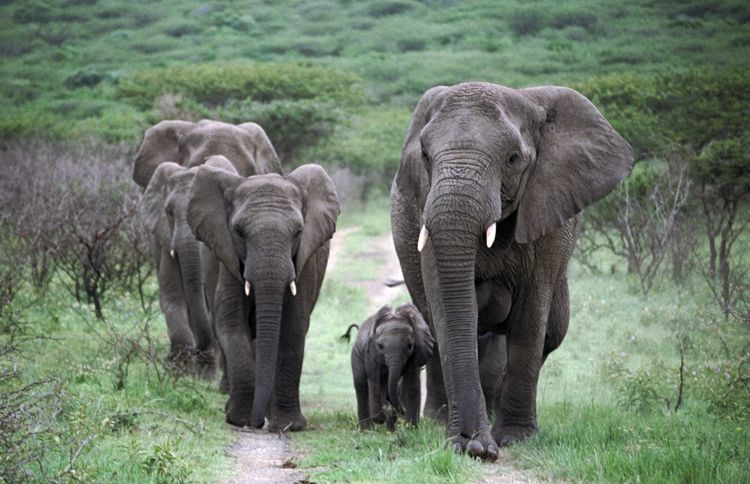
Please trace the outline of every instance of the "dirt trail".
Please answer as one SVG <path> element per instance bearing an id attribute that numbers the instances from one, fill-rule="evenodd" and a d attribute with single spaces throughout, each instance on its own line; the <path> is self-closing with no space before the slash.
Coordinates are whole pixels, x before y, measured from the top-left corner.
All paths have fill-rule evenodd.
<path id="1" fill-rule="evenodd" d="M 294 483 L 307 482 L 304 473 L 295 468 L 294 460 L 304 453 L 303 449 L 296 448 L 290 438 L 284 434 L 274 434 L 258 430 L 236 429 L 240 439 L 227 449 L 226 453 L 236 461 L 236 471 L 234 475 L 220 482 L 225 483 Z M 368 315 L 407 291 L 404 285 L 390 288 L 382 284 L 386 279 L 401 280 L 402 276 L 390 233 L 369 242 L 369 249 L 360 256 L 379 258 L 383 263 L 373 279 L 352 281 L 365 289 L 369 295 Z M 483 464 L 483 476 L 476 482 L 497 484 L 516 483 L 541 483 L 527 472 L 514 467 L 507 452 L 503 450 L 497 462 Z M 332 240 L 327 271 L 331 271 L 341 262 L 347 236 L 361 230 L 357 227 L 347 227 L 336 232 Z M 423 396 L 425 393 L 423 376 Z"/>

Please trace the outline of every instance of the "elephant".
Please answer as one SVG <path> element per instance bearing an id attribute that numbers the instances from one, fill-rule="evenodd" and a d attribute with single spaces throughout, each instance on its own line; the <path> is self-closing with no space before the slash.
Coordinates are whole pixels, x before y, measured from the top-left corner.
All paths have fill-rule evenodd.
<path id="1" fill-rule="evenodd" d="M 396 414 L 405 415 L 407 422 L 413 425 L 418 425 L 421 402 L 421 380 L 420 371 L 432 354 L 434 339 L 429 328 L 422 316 L 413 304 L 408 303 L 400 306 L 394 310 L 387 304 L 364 322 L 361 327 L 351 351 L 351 364 L 357 401 L 358 422 L 362 430 L 369 428 L 375 423 L 381 423 L 385 420 L 390 431 L 395 430 Z M 395 413 L 386 407 L 391 406 Z"/>
<path id="2" fill-rule="evenodd" d="M 133 179 L 144 191 L 140 207 L 145 224 L 154 235 L 153 246 L 159 290 L 159 303 L 166 320 L 170 342 L 169 360 L 180 363 L 194 359 L 200 368 L 212 360 L 206 352 L 210 345 L 209 317 L 201 288 L 201 264 L 199 260 L 199 246 L 185 222 L 186 194 L 194 173 L 188 174 L 178 169 L 195 167 L 202 164 L 212 155 L 226 155 L 235 171 L 243 176 L 281 172 L 280 162 L 270 141 L 261 127 L 253 123 L 245 123 L 238 126 L 216 121 L 204 120 L 197 123 L 173 120 L 159 122 L 146 131 L 136 156 L 133 171 Z"/>
<path id="3" fill-rule="evenodd" d="M 537 432 L 536 391 L 539 372 L 548 355 L 562 343 L 569 321 L 567 267 L 584 207 L 605 196 L 630 173 L 634 160 L 632 149 L 588 99 L 573 89 L 551 86 L 517 89 L 481 82 L 432 87 L 422 97 L 413 112 L 396 174 L 391 187 L 391 222 L 394 243 L 411 298 L 428 321 L 438 344 L 427 366 L 428 391 L 425 414 L 446 422 L 447 437 L 454 451 L 493 461 L 500 449 Z M 491 426 L 479 379 L 477 335 L 488 332 L 505 335 L 508 362 L 494 400 L 495 423 Z"/>
<path id="4" fill-rule="evenodd" d="M 320 292 L 329 253 L 330 243 L 340 210 L 334 184 L 322 167 L 308 163 L 299 167 L 286 176 L 271 174 L 244 177 L 204 165 L 199 168 L 192 184 L 187 213 L 188 223 L 196 238 L 205 244 L 219 260 L 219 269 L 213 298 L 212 309 L 218 342 L 224 353 L 230 396 L 225 406 L 225 419 L 229 424 L 262 428 L 268 417 L 267 430 L 303 430 L 307 424 L 299 405 L 299 385 L 304 353 L 304 344 L 311 314 Z"/>

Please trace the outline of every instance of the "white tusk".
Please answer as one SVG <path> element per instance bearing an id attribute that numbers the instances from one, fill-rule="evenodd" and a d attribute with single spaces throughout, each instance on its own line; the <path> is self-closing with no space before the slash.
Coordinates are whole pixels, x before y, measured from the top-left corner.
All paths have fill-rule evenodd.
<path id="1" fill-rule="evenodd" d="M 428 230 L 427 230 L 425 225 L 423 225 L 419 236 L 417 247 L 418 252 L 421 252 L 423 249 L 429 236 Z"/>
<path id="2" fill-rule="evenodd" d="M 290 284 L 290 291 L 292 295 L 292 296 L 296 296 L 297 292 L 296 284 L 295 281 L 291 281 Z"/>
<path id="3" fill-rule="evenodd" d="M 170 253 L 171 258 L 175 258 L 175 252 L 173 248 L 172 250 L 171 248 Z"/>
<path id="4" fill-rule="evenodd" d="M 492 246 L 495 240 L 496 232 L 496 223 L 497 222 L 493 223 L 487 228 L 486 233 L 486 244 L 487 248 L 493 247 Z"/>
<path id="5" fill-rule="evenodd" d="M 251 284 L 246 280 L 245 282 L 244 289 L 246 296 L 249 296 L 251 291 Z"/>

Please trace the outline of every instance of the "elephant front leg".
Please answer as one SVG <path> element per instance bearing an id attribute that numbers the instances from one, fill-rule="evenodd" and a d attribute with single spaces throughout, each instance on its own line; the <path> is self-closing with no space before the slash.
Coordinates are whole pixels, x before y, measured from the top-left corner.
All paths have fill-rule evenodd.
<path id="1" fill-rule="evenodd" d="M 229 393 L 229 398 L 225 406 L 225 416 L 227 422 L 242 427 L 250 425 L 255 385 L 255 369 L 254 354 L 250 338 L 248 321 L 249 313 L 249 302 L 244 295 L 242 286 L 222 268 L 220 287 L 217 289 L 214 306 L 216 313 L 216 330 L 220 345 L 224 354 Z"/>
<path id="2" fill-rule="evenodd" d="M 511 316 L 513 325 L 507 339 L 507 368 L 500 387 L 495 409 L 496 419 L 491 432 L 499 446 L 508 446 L 537 432 L 536 407 L 536 391 L 539 374 L 543 359 L 543 350 L 548 310 L 544 307 L 539 307 L 539 299 L 531 297 L 527 304 L 523 304 L 515 314 Z"/>
<path id="3" fill-rule="evenodd" d="M 193 345 L 193 338 L 188 319 L 188 313 L 182 291 L 179 268 L 176 261 L 172 259 L 166 250 L 158 249 L 159 264 L 157 270 L 157 278 L 159 289 L 159 302 L 166 321 L 170 343 L 170 352 L 166 359 L 180 369 L 184 369 L 190 360 L 190 350 Z"/>
<path id="4" fill-rule="evenodd" d="M 416 365 L 412 363 L 403 371 L 403 379 L 401 399 L 404 405 L 405 415 L 406 421 L 413 425 L 417 425 L 419 421 L 419 417 L 421 401 L 421 383 L 420 370 Z"/>
<path id="5" fill-rule="evenodd" d="M 361 355 L 352 354 L 352 370 L 357 403 L 357 410 L 358 422 L 361 430 L 365 430 L 370 428 L 374 425 L 370 416 L 367 376 L 364 364 L 361 359 Z"/>

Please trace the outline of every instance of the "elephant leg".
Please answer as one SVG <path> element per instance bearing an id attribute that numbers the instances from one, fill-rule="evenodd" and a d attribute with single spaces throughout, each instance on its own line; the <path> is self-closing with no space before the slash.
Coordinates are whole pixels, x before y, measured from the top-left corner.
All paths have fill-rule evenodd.
<path id="1" fill-rule="evenodd" d="M 427 380 L 426 387 L 427 392 L 424 411 L 426 417 L 431 418 L 441 423 L 447 423 L 448 419 L 448 403 L 446 390 L 445 388 L 439 350 L 436 345 L 433 350 L 432 356 L 426 366 L 426 376 Z"/>
<path id="2" fill-rule="evenodd" d="M 370 418 L 372 422 L 378 424 L 383 423 L 385 420 L 384 408 L 385 386 L 380 380 L 379 376 L 368 376 L 367 387 L 368 385 L 369 409 Z"/>
<path id="3" fill-rule="evenodd" d="M 181 286 L 179 266 L 166 250 L 161 250 L 157 274 L 157 279 L 159 287 L 159 303 L 166 320 L 170 343 L 170 351 L 167 359 L 180 367 L 185 366 L 189 360 L 189 352 L 193 345 L 193 338 L 188 319 L 188 313 Z"/>
<path id="4" fill-rule="evenodd" d="M 480 381 L 485 402 L 486 407 L 488 412 L 488 416 L 492 416 L 492 410 L 494 407 L 495 396 L 502 380 L 502 376 L 504 372 L 506 363 L 505 336 L 489 333 L 480 336 L 478 339 L 478 349 Z"/>
<path id="5" fill-rule="evenodd" d="M 249 302 L 244 294 L 242 285 L 222 267 L 219 276 L 219 281 L 214 300 L 216 330 L 219 342 L 225 357 L 226 370 L 229 389 L 229 398 L 225 406 L 225 415 L 227 422 L 239 426 L 249 426 L 251 422 L 251 417 L 255 386 L 255 367 L 254 354 L 251 343 L 248 321 L 249 313 Z"/>
<path id="6" fill-rule="evenodd" d="M 537 432 L 536 409 L 536 389 L 543 358 L 543 349 L 550 303 L 543 303 L 551 299 L 551 290 L 548 285 L 538 284 L 533 292 L 521 301 L 510 316 L 510 329 L 507 337 L 507 366 L 500 390 L 499 401 L 496 406 L 496 419 L 492 431 L 493 437 L 500 446 L 507 446 Z"/>
<path id="7" fill-rule="evenodd" d="M 369 398 L 367 376 L 361 357 L 354 354 L 352 356 L 352 368 L 354 384 L 357 401 L 357 413 L 360 429 L 364 430 L 372 427 L 373 423 L 371 418 L 369 404 Z"/>
<path id="8" fill-rule="evenodd" d="M 404 369 L 402 382 L 400 399 L 404 406 L 406 421 L 413 425 L 417 425 L 419 421 L 419 417 L 421 400 L 421 380 L 419 368 L 412 362 Z"/>

